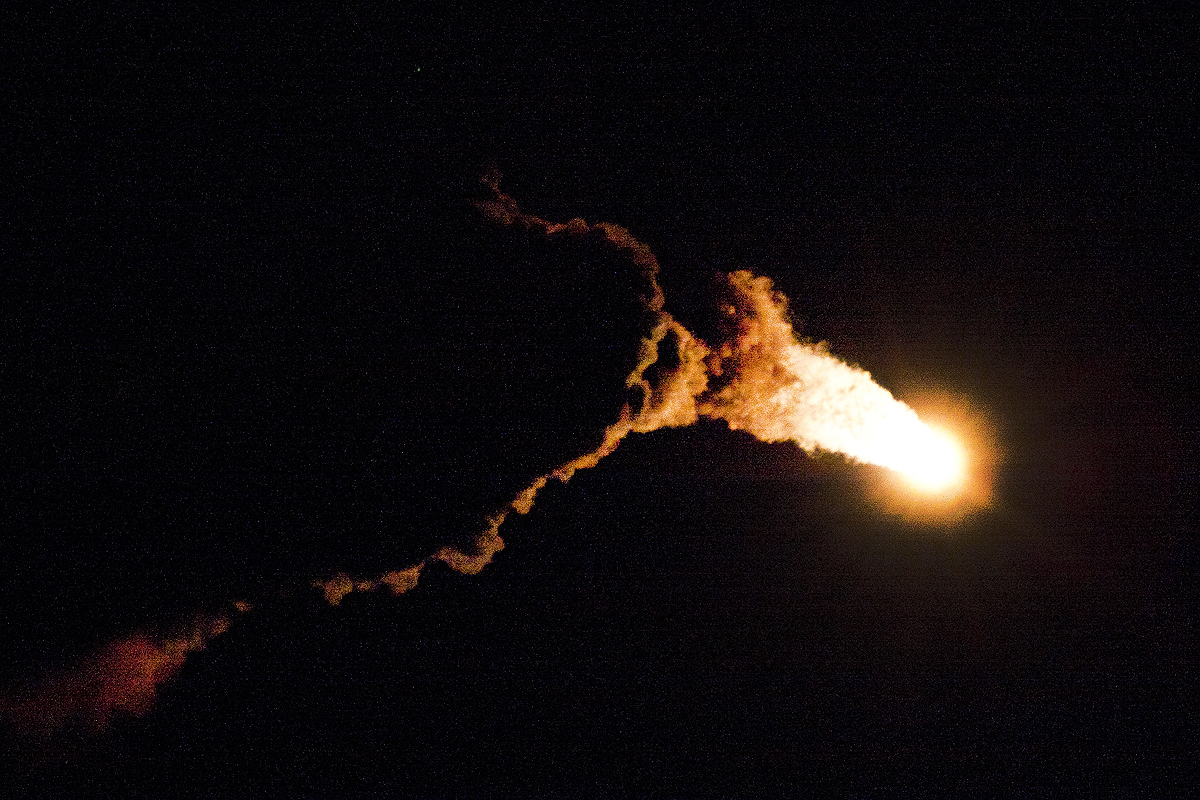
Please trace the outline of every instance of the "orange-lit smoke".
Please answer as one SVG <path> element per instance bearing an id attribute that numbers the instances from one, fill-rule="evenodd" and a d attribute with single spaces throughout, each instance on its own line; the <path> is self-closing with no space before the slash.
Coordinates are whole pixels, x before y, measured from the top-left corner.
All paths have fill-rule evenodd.
<path id="1" fill-rule="evenodd" d="M 462 574 L 478 574 L 505 545 L 498 531 L 510 513 L 527 514 L 537 494 L 552 479 L 567 482 L 577 470 L 592 467 L 613 451 L 627 434 L 690 425 L 698 419 L 697 399 L 704 391 L 708 382 L 704 360 L 709 354 L 708 348 L 664 310 L 664 294 L 658 282 L 659 263 L 648 247 L 618 225 L 603 223 L 589 224 L 577 218 L 565 223 L 554 223 L 521 211 L 515 200 L 499 190 L 497 179 L 484 179 L 493 197 L 475 204 L 491 222 L 505 226 L 515 226 L 537 237 L 582 239 L 586 236 L 596 245 L 619 253 L 641 277 L 640 301 L 653 322 L 639 344 L 638 362 L 626 380 L 626 387 L 634 391 L 637 401 L 625 404 L 616 421 L 609 425 L 595 448 L 537 478 L 502 509 L 488 518 L 482 531 L 475 536 L 469 552 L 456 547 L 445 546 L 414 566 L 373 579 L 355 579 L 343 573 L 313 584 L 324 592 L 327 601 L 336 604 L 351 591 L 374 591 L 386 585 L 396 595 L 415 586 L 421 570 L 430 563 L 441 562 Z M 646 374 L 651 366 L 659 363 L 660 349 L 670 346 L 676 368 L 659 371 L 652 381 Z M 389 580 L 389 576 L 403 576 L 403 580 Z"/>
<path id="2" fill-rule="evenodd" d="M 821 345 L 798 341 L 788 318 L 786 297 L 774 290 L 769 279 L 743 271 L 727 275 L 720 344 L 710 349 L 663 309 L 665 297 L 657 279 L 660 266 L 651 250 L 620 226 L 575 219 L 560 225 L 526 213 L 490 179 L 486 182 L 493 196 L 476 204 L 491 222 L 548 238 L 582 239 L 620 255 L 641 278 L 640 299 L 650 324 L 639 345 L 637 363 L 625 381 L 633 396 L 593 449 L 538 477 L 506 506 L 487 519 L 467 550 L 447 545 L 416 564 L 366 580 L 343 573 L 312 583 L 335 606 L 349 593 L 387 589 L 397 595 L 414 588 L 424 567 L 438 561 L 463 574 L 477 574 L 505 544 L 498 532 L 510 513 L 528 514 L 539 491 L 551 480 L 567 482 L 577 470 L 593 467 L 616 448 L 627 434 L 690 425 L 703 416 L 722 420 L 767 442 L 788 440 L 808 451 L 834 451 L 852 460 L 887 467 L 907 476 L 917 486 L 936 491 L 960 477 L 964 456 L 956 444 L 924 424 L 913 411 L 872 380 L 869 374 L 834 357 Z M 25 728 L 51 731 L 72 723 L 100 729 L 118 714 L 142 714 L 152 706 L 158 687 L 180 669 L 188 656 L 228 628 L 229 616 L 198 618 L 186 635 L 160 640 L 138 633 L 111 643 L 75 671 L 49 681 L 28 698 L 0 701 L 0 715 Z M 234 607 L 242 613 L 250 607 L 240 602 Z"/>
<path id="3" fill-rule="evenodd" d="M 872 380 L 868 372 L 841 361 L 822 345 L 797 340 L 787 315 L 787 298 L 774 290 L 770 279 L 743 270 L 727 275 L 728 295 L 724 309 L 724 342 L 706 359 L 714 387 L 700 399 L 700 414 L 725 420 L 732 429 L 746 431 L 765 442 L 791 441 L 807 451 L 823 450 L 838 453 L 853 461 L 886 467 L 904 475 L 916 487 L 929 491 L 941 490 L 963 479 L 964 455 L 955 440 L 923 423 L 914 411 Z"/>
<path id="4" fill-rule="evenodd" d="M 625 381 L 639 399 L 625 406 L 594 449 L 540 476 L 488 520 L 468 551 L 444 546 L 417 565 L 376 579 L 356 580 L 344 574 L 313 583 L 335 604 L 351 591 L 372 591 L 386 585 L 396 594 L 414 587 L 423 567 L 438 560 L 463 574 L 477 574 L 505 544 L 498 532 L 510 513 L 528 514 L 538 493 L 552 479 L 567 482 L 577 470 L 592 467 L 614 450 L 627 434 L 690 425 L 702 416 L 724 420 L 733 429 L 747 431 L 765 442 L 790 441 L 809 452 L 820 450 L 839 453 L 850 460 L 887 467 L 905 476 L 916 489 L 939 492 L 963 479 L 965 458 L 960 446 L 947 435 L 925 425 L 914 411 L 872 380 L 870 374 L 831 355 L 823 345 L 798 341 L 788 318 L 786 297 L 774 290 L 770 280 L 742 270 L 728 275 L 721 342 L 711 349 L 664 310 L 664 294 L 657 280 L 659 265 L 652 251 L 623 228 L 609 223 L 590 224 L 579 218 L 556 224 L 522 211 L 514 199 L 501 191 L 495 176 L 483 179 L 492 196 L 475 204 L 490 221 L 540 237 L 584 239 L 620 254 L 643 280 L 640 300 L 653 321 L 640 344 L 638 363 Z"/>
<path id="5" fill-rule="evenodd" d="M 186 632 L 175 637 L 160 639 L 139 632 L 111 642 L 76 668 L 44 681 L 25 696 L 0 699 L 0 717 L 26 733 L 48 734 L 65 727 L 98 730 L 120 715 L 142 715 L 152 708 L 159 686 L 177 673 L 191 653 L 203 649 L 211 639 L 225 632 L 231 623 L 230 615 L 198 617 Z M 250 609 L 249 604 L 238 602 L 233 605 L 240 614 Z"/>

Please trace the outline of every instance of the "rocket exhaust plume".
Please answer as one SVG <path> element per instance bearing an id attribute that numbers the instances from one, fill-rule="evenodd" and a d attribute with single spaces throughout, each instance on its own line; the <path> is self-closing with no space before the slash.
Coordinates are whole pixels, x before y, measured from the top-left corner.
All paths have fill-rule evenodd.
<path id="1" fill-rule="evenodd" d="M 787 316 L 787 298 L 773 290 L 771 280 L 741 270 L 727 276 L 728 296 L 723 311 L 723 343 L 705 359 L 714 386 L 699 399 L 701 415 L 725 420 L 732 429 L 746 431 L 765 442 L 791 441 L 808 452 L 821 450 L 838 453 L 853 461 L 885 467 L 900 473 L 921 490 L 934 491 L 945 489 L 962 479 L 965 457 L 955 440 L 923 423 L 914 411 L 872 380 L 870 374 L 831 355 L 823 345 L 798 341 Z"/>
<path id="2" fill-rule="evenodd" d="M 491 196 L 474 204 L 490 222 L 538 237 L 585 240 L 619 254 L 643 280 L 640 300 L 650 322 L 640 344 L 638 362 L 625 381 L 633 396 L 593 449 L 535 479 L 501 510 L 490 517 L 469 551 L 446 546 L 412 567 L 371 580 L 356 580 L 344 574 L 313 583 L 335 604 L 351 591 L 372 591 L 386 585 L 397 594 L 414 587 L 424 566 L 438 561 L 463 574 L 477 574 L 505 544 L 498 531 L 510 513 L 528 514 L 539 491 L 552 479 L 567 482 L 577 470 L 591 467 L 612 452 L 627 434 L 690 425 L 701 416 L 724 420 L 731 429 L 745 431 L 766 442 L 791 441 L 807 452 L 828 451 L 853 461 L 885 467 L 902 475 L 914 488 L 931 494 L 951 490 L 965 478 L 966 456 L 956 440 L 920 420 L 915 411 L 873 381 L 868 372 L 843 362 L 821 345 L 798 340 L 788 317 L 786 297 L 774 290 L 770 279 L 743 270 L 726 275 L 719 344 L 710 348 L 664 310 L 664 293 L 657 279 L 660 266 L 651 250 L 618 225 L 573 219 L 566 223 L 554 223 L 522 211 L 514 199 L 500 190 L 495 172 L 482 179 Z"/>
<path id="3" fill-rule="evenodd" d="M 624 381 L 629 400 L 590 448 L 530 481 L 509 503 L 488 517 L 468 547 L 443 546 L 416 564 L 364 580 L 344 573 L 313 582 L 330 604 L 338 604 L 347 594 L 384 589 L 398 595 L 415 587 L 424 568 L 438 561 L 463 574 L 478 574 L 505 545 L 498 531 L 511 513 L 528 514 L 539 491 L 551 480 L 566 482 L 579 470 L 595 466 L 629 434 L 690 425 L 702 416 L 720 420 L 765 442 L 790 441 L 808 452 L 826 451 L 896 471 L 922 491 L 943 492 L 963 479 L 966 455 L 953 440 L 922 422 L 914 411 L 876 383 L 867 372 L 837 359 L 823 345 L 799 341 L 788 318 L 787 302 L 767 278 L 741 271 L 726 275 L 718 342 L 710 348 L 664 310 L 664 294 L 658 282 L 659 263 L 649 248 L 620 226 L 574 219 L 560 225 L 526 213 L 498 187 L 498 176 L 483 179 L 490 197 L 475 204 L 489 222 L 547 240 L 567 240 L 602 249 L 632 270 L 638 281 L 638 298 L 645 322 L 634 365 Z M 110 643 L 73 673 L 51 680 L 27 697 L 0 701 L 0 714 L 21 729 L 49 732 L 70 724 L 98 730 L 119 714 L 142 714 L 152 706 L 158 686 L 176 673 L 190 654 L 229 627 L 230 615 L 197 618 L 185 634 L 162 640 L 138 633 Z M 238 603 L 238 613 L 250 606 Z"/>

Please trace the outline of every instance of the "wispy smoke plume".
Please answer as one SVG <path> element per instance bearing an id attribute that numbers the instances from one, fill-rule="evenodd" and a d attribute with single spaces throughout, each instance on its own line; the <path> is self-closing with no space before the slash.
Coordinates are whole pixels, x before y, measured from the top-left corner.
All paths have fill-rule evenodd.
<path id="1" fill-rule="evenodd" d="M 787 312 L 787 300 L 767 279 L 743 270 L 727 275 L 720 344 L 711 349 L 664 310 L 664 293 L 658 282 L 659 263 L 648 247 L 618 225 L 574 219 L 557 224 L 523 211 L 516 201 L 499 188 L 497 174 L 483 178 L 491 196 L 475 205 L 493 224 L 520 229 L 533 237 L 582 239 L 617 252 L 642 279 L 640 299 L 652 322 L 640 343 L 638 362 L 625 382 L 638 399 L 625 405 L 595 448 L 537 478 L 485 524 L 469 551 L 447 546 L 401 573 L 405 580 L 355 580 L 343 574 L 315 583 L 333 604 L 355 590 L 375 590 L 386 584 L 396 594 L 413 587 L 423 566 L 439 560 L 460 573 L 477 574 L 505 544 L 498 532 L 510 513 L 528 514 L 539 491 L 552 479 L 567 482 L 577 470 L 592 467 L 615 449 L 626 435 L 693 424 L 701 416 L 724 420 L 732 429 L 743 430 L 766 442 L 789 440 L 809 452 L 822 450 L 839 453 L 851 460 L 892 468 L 933 486 L 960 466 L 956 446 L 935 434 L 905 405 L 872 380 L 868 372 L 837 359 L 821 344 L 805 343 L 796 337 Z"/>
<path id="2" fill-rule="evenodd" d="M 346 573 L 339 573 L 328 580 L 315 582 L 314 585 L 322 589 L 326 599 L 330 604 L 337 605 L 345 595 L 355 591 L 374 591 L 386 586 L 394 595 L 402 594 L 416 585 L 424 564 L 422 563 L 403 570 L 393 570 L 373 580 L 354 579 Z"/>
<path id="3" fill-rule="evenodd" d="M 27 734 L 46 735 L 65 727 L 98 730 L 120 715 L 143 715 L 153 706 L 159 686 L 177 673 L 190 654 L 204 648 L 206 644 L 230 628 L 231 614 L 198 617 L 180 634 L 165 639 L 138 632 L 111 642 L 76 668 L 47 680 L 24 696 L 0 700 L 0 717 Z M 235 613 L 243 613 L 251 608 L 247 603 L 233 603 Z"/>
<path id="4" fill-rule="evenodd" d="M 404 581 L 388 581 L 386 575 L 376 580 L 356 580 L 345 574 L 314 583 L 333 604 L 352 591 L 373 591 L 386 584 L 396 594 L 414 587 L 421 571 L 427 564 L 439 561 L 462 574 L 478 574 L 505 545 L 498 531 L 511 513 L 528 514 L 539 491 L 551 480 L 566 482 L 579 470 L 592 467 L 616 449 L 622 439 L 631 432 L 647 433 L 665 427 L 689 426 L 698 419 L 697 399 L 706 391 L 707 379 L 705 360 L 710 354 L 708 348 L 664 310 L 664 294 L 658 282 L 659 263 L 649 248 L 620 226 L 608 223 L 589 224 L 577 218 L 565 223 L 554 223 L 522 211 L 514 199 L 500 190 L 497 175 L 483 179 L 493 196 L 475 204 L 493 224 L 517 227 L 536 237 L 584 239 L 620 254 L 641 279 L 640 300 L 652 323 L 639 344 L 637 363 L 626 379 L 626 387 L 633 391 L 635 399 L 624 405 L 615 421 L 606 428 L 598 446 L 536 478 L 506 506 L 488 518 L 483 530 L 472 539 L 470 552 L 452 546 L 443 547 L 418 564 L 392 575 L 405 575 Z M 663 368 L 666 347 L 670 349 L 671 368 Z"/>
<path id="5" fill-rule="evenodd" d="M 350 593 L 386 589 L 398 595 L 415 587 L 424 568 L 438 561 L 463 574 L 478 574 L 505 545 L 499 530 L 511 513 L 528 514 L 539 492 L 552 480 L 566 482 L 579 470 L 592 467 L 613 451 L 628 434 L 689 425 L 702 416 L 724 420 L 731 428 L 746 431 L 766 442 L 790 440 L 807 451 L 827 450 L 857 461 L 885 466 L 935 483 L 955 467 L 956 451 L 920 421 L 914 411 L 871 380 L 869 374 L 834 357 L 821 345 L 798 341 L 788 318 L 786 298 L 774 290 L 770 280 L 744 271 L 728 274 L 722 303 L 721 342 L 710 348 L 665 311 L 657 259 L 649 248 L 620 226 L 577 219 L 557 224 L 522 211 L 515 200 L 500 190 L 495 176 L 484 179 L 491 196 L 475 204 L 489 222 L 539 238 L 571 240 L 605 250 L 627 265 L 638 280 L 638 296 L 646 321 L 635 364 L 625 381 L 630 398 L 593 448 L 535 478 L 505 506 L 486 519 L 468 547 L 442 546 L 418 563 L 371 578 L 355 578 L 344 572 L 313 583 L 333 605 Z M 0 713 L 23 727 L 50 730 L 73 722 L 98 729 L 119 713 L 142 714 L 152 705 L 158 686 L 177 672 L 189 655 L 228 627 L 229 617 L 200 618 L 185 635 L 161 641 L 139 634 L 113 642 L 72 674 L 50 681 L 29 698 L 0 702 Z"/>

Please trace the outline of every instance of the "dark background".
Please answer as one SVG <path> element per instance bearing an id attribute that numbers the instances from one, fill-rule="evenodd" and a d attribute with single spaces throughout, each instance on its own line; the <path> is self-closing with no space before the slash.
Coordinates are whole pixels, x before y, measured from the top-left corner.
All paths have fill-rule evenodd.
<path id="1" fill-rule="evenodd" d="M 94 735 L 61 732 L 52 743 L 7 735 L 3 764 L 14 792 L 127 796 L 362 794 L 385 796 L 759 796 L 830 787 L 1120 787 L 1137 793 L 1191 785 L 1196 763 L 1195 506 L 1196 26 L 1192 17 L 818 17 L 749 10 L 742 17 L 505 15 L 462 6 L 433 19 L 378 12 L 70 11 L 6 16 L 3 31 L 3 266 L 0 270 L 0 511 L 3 517 L 3 683 L 19 689 L 134 629 L 163 633 L 235 597 L 258 605 L 164 687 L 155 710 Z M 714 275 L 745 267 L 775 279 L 802 329 L 915 405 L 935 390 L 961 397 L 999 443 L 995 508 L 948 530 L 901 519 L 870 499 L 879 473 L 734 434 L 713 423 L 631 438 L 599 466 L 543 491 L 532 514 L 504 524 L 508 547 L 477 577 L 432 567 L 407 596 L 354 595 L 332 609 L 306 584 L 342 569 L 367 575 L 411 564 L 445 543 L 461 543 L 532 477 L 586 448 L 619 407 L 639 322 L 626 268 L 612 254 L 487 227 L 470 204 L 488 168 L 531 214 L 621 223 L 659 256 L 668 309 L 701 336 L 711 336 Z"/>

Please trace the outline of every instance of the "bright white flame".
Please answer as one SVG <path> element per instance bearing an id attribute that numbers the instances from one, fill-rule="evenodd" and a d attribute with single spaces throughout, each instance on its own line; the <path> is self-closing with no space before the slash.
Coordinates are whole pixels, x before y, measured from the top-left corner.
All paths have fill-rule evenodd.
<path id="1" fill-rule="evenodd" d="M 899 472 L 917 489 L 931 493 L 947 490 L 962 482 L 965 470 L 965 455 L 959 443 L 947 433 L 920 423 L 906 431 L 897 434 L 895 448 L 895 460 L 885 465 Z"/>
<path id="2" fill-rule="evenodd" d="M 767 442 L 789 440 L 809 451 L 822 450 L 840 453 L 855 461 L 886 467 L 902 474 L 913 487 L 929 493 L 946 491 L 964 480 L 966 461 L 964 450 L 952 437 L 921 422 L 915 411 L 874 381 L 866 371 L 841 361 L 820 345 L 797 340 L 786 312 L 786 298 L 774 291 L 770 280 L 740 271 L 729 276 L 732 298 L 726 312 L 731 338 L 708 358 L 709 371 L 721 382 L 702 398 L 701 413 L 726 420 L 731 428 L 744 430 Z"/>

